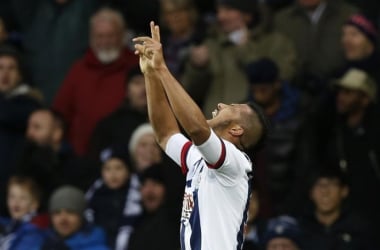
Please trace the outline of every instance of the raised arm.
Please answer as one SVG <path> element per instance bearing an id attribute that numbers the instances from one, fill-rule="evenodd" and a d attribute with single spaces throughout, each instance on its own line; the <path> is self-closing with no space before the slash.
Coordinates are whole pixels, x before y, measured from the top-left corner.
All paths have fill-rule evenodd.
<path id="1" fill-rule="evenodd" d="M 158 77 L 160 84 L 163 88 L 169 101 L 171 109 L 178 121 L 189 136 L 196 145 L 199 145 L 203 143 L 209 138 L 211 131 L 205 117 L 200 109 L 169 71 L 166 65 L 163 57 L 162 48 L 159 38 L 159 27 L 155 26 L 153 22 L 151 22 L 152 35 L 154 33 L 156 39 L 151 39 L 147 37 L 143 37 L 135 39 L 136 42 L 142 42 L 141 51 L 144 51 L 147 56 L 153 58 L 152 73 L 155 83 Z"/>
<path id="2" fill-rule="evenodd" d="M 154 64 L 153 58 L 148 55 L 145 47 L 141 44 L 136 44 L 135 47 L 136 49 L 135 54 L 138 54 L 140 57 L 140 67 L 144 75 L 146 87 L 148 110 L 148 115 L 153 128 L 155 132 L 156 138 L 161 148 L 165 151 L 167 142 L 171 135 L 181 132 L 174 115 L 172 111 L 165 93 L 160 81 L 158 74 L 152 68 Z M 154 25 L 151 23 L 152 38 L 148 38 L 153 41 L 157 39 L 159 40 L 154 31 Z M 136 42 L 140 42 L 139 38 L 133 40 Z"/>

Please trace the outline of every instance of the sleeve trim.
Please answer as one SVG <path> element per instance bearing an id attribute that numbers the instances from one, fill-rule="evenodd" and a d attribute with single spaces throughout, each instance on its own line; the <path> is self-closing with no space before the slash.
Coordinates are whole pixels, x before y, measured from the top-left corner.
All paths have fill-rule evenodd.
<path id="1" fill-rule="evenodd" d="M 207 166 L 212 169 L 218 169 L 224 164 L 226 156 L 226 147 L 222 139 L 218 138 L 220 139 L 222 149 L 221 150 L 221 154 L 218 160 L 215 164 L 211 164 L 207 163 Z"/>
<path id="2" fill-rule="evenodd" d="M 192 142 L 190 141 L 189 141 L 182 147 L 181 154 L 181 169 L 183 174 L 186 175 L 188 171 L 188 167 L 186 163 L 187 156 L 190 148 L 192 146 Z"/>

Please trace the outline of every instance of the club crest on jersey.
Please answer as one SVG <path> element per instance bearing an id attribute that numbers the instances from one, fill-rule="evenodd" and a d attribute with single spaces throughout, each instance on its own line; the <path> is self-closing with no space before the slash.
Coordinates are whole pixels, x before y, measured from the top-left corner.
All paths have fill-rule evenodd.
<path id="1" fill-rule="evenodd" d="M 183 202 L 182 215 L 182 220 L 189 220 L 192 210 L 193 212 L 194 204 L 193 196 L 194 195 L 185 193 L 184 196 Z"/>

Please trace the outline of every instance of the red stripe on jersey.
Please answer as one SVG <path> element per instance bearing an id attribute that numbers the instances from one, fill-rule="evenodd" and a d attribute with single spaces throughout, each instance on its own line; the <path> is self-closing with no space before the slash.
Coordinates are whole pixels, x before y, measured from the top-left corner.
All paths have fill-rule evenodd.
<path id="1" fill-rule="evenodd" d="M 209 168 L 216 169 L 220 168 L 223 164 L 225 160 L 226 154 L 226 150 L 224 142 L 220 139 L 222 148 L 222 151 L 218 161 L 214 164 L 211 164 L 207 163 L 207 165 Z"/>
<path id="2" fill-rule="evenodd" d="M 181 151 L 181 169 L 183 174 L 186 175 L 188 171 L 188 168 L 186 162 L 187 155 L 191 146 L 192 146 L 192 142 L 190 141 L 188 141 L 183 147 Z"/>

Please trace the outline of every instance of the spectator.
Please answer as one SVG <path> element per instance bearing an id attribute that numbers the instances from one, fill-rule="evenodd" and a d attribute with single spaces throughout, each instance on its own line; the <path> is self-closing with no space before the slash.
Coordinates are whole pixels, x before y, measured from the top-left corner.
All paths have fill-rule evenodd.
<path id="1" fill-rule="evenodd" d="M 301 241 L 302 237 L 302 233 L 297 222 L 294 218 L 287 216 L 280 216 L 270 220 L 268 223 L 267 229 L 264 234 L 264 249 L 269 250 L 285 249 L 288 250 L 298 250 L 302 249 L 302 243 Z"/>
<path id="2" fill-rule="evenodd" d="M 364 1 L 360 0 L 347 0 L 345 1 L 356 6 L 360 9 L 363 14 L 371 20 L 371 22 L 380 24 L 379 21 L 380 6 L 380 2 L 376 0 L 368 0 Z"/>
<path id="3" fill-rule="evenodd" d="M 17 51 L 9 47 L 2 46 L 0 49 L 0 163 L 0 196 L 1 200 L 4 200 L 5 194 L 5 184 L 12 173 L 12 167 L 16 160 L 17 153 L 22 146 L 28 118 L 30 114 L 41 105 L 41 96 L 37 90 L 31 88 L 26 84 L 21 59 Z"/>
<path id="4" fill-rule="evenodd" d="M 0 46 L 7 45 L 16 47 L 17 49 L 21 49 L 20 39 L 21 37 L 19 33 L 13 30 L 14 27 L 12 25 L 11 17 L 10 17 L 12 12 L 10 10 L 6 10 L 2 13 L 1 13 L 3 9 L 0 3 L 0 10 L 1 8 L 0 15 Z"/>
<path id="5" fill-rule="evenodd" d="M 73 153 L 70 147 L 64 140 L 64 122 L 58 114 L 48 109 L 39 109 L 32 113 L 29 119 L 28 126 L 26 134 L 27 140 L 16 169 L 17 173 L 20 174 L 33 177 L 38 182 L 45 193 L 44 201 L 52 192 L 56 188 L 64 184 L 69 184 L 76 185 L 80 187 L 86 183 L 88 184 L 88 179 L 94 178 L 91 171 L 87 171 L 85 162 L 80 161 Z M 45 209 L 47 204 L 43 203 L 41 208 Z"/>
<path id="6" fill-rule="evenodd" d="M 148 121 L 147 110 L 147 101 L 145 87 L 145 80 L 138 66 L 127 72 L 126 87 L 125 99 L 119 108 L 97 124 L 91 139 L 89 154 L 92 158 L 98 158 L 99 155 L 102 149 L 114 145 L 118 145 L 122 144 L 127 145 L 130 139 L 132 132 L 140 125 Z"/>
<path id="7" fill-rule="evenodd" d="M 7 203 L 11 219 L 4 218 L 0 218 L 0 248 L 3 250 L 39 250 L 43 241 L 43 234 L 37 223 L 36 216 L 40 200 L 40 191 L 36 184 L 32 179 L 26 177 L 12 176 L 8 183 L 8 192 Z"/>
<path id="8" fill-rule="evenodd" d="M 265 148 L 255 156 L 257 164 L 257 184 L 261 192 L 259 194 L 262 200 L 262 208 L 259 215 L 266 216 L 271 216 L 281 214 L 288 212 L 289 199 L 292 195 L 291 191 L 292 189 L 295 171 L 295 154 L 297 146 L 298 132 L 303 118 L 300 106 L 300 95 L 298 90 L 288 84 L 287 82 L 280 79 L 278 67 L 271 59 L 264 58 L 248 64 L 247 69 L 247 74 L 250 85 L 250 98 L 260 105 L 263 109 L 270 122 L 270 129 Z"/>
<path id="9" fill-rule="evenodd" d="M 127 250 L 138 250 L 142 249 L 157 250 L 174 250 L 179 249 L 179 229 L 175 220 L 173 220 L 166 206 L 166 198 L 167 192 L 166 177 L 163 171 L 163 166 L 159 165 L 152 165 L 143 172 L 142 177 L 141 192 L 142 204 L 144 208 L 144 215 L 141 222 L 139 223 L 131 236 L 130 245 Z M 147 235 L 149 235 L 149 240 L 146 239 Z"/>
<path id="10" fill-rule="evenodd" d="M 257 10 L 253 0 L 217 0 L 217 9 L 218 25 L 215 29 L 211 29 L 204 42 L 199 46 L 193 47 L 190 52 L 190 56 L 185 70 L 183 82 L 185 88 L 197 103 L 202 107 L 205 114 L 209 116 L 216 106 L 218 102 L 229 103 L 238 102 L 244 100 L 248 92 L 248 86 L 244 68 L 247 63 L 264 57 L 268 57 L 274 60 L 279 66 L 280 70 L 280 74 L 283 79 L 291 79 L 295 70 L 296 56 L 292 43 L 285 37 L 278 33 L 267 29 L 261 29 L 261 24 L 257 24 L 255 29 L 251 30 L 251 25 L 256 17 L 253 12 Z"/>
<path id="11" fill-rule="evenodd" d="M 170 70 L 177 79 L 181 79 L 184 71 L 184 65 L 189 55 L 189 50 L 192 45 L 198 45 L 203 40 L 205 35 L 204 28 L 205 24 L 201 23 L 198 15 L 198 11 L 195 6 L 193 0 L 161 0 L 160 3 L 163 30 L 162 42 L 164 49 L 164 55 L 168 66 Z"/>
<path id="12" fill-rule="evenodd" d="M 167 183 L 168 187 L 166 191 L 168 199 L 167 198 L 168 207 L 172 210 L 172 214 L 180 216 L 183 198 L 183 187 L 185 183 L 185 179 L 179 168 L 177 166 L 172 160 L 164 155 L 156 141 L 152 126 L 148 123 L 144 123 L 134 130 L 128 146 L 129 152 L 134 170 L 139 175 L 143 173 L 145 169 L 155 164 L 162 164 L 165 177 L 170 175 L 171 181 Z"/>
<path id="13" fill-rule="evenodd" d="M 161 150 L 156 142 L 154 132 L 152 126 L 148 123 L 144 123 L 136 128 L 133 132 L 129 144 L 129 152 L 131 156 L 132 160 L 134 164 L 135 171 L 139 173 L 143 172 L 146 168 L 154 164 L 162 162 L 163 158 Z"/>
<path id="14" fill-rule="evenodd" d="M 137 65 L 138 59 L 132 52 L 123 46 L 123 42 L 124 22 L 121 15 L 116 11 L 105 8 L 98 11 L 91 19 L 90 47 L 85 56 L 75 63 L 68 74 L 54 101 L 53 106 L 55 110 L 62 114 L 68 125 L 68 137 L 75 151 L 79 155 L 83 155 L 87 150 L 90 137 L 97 123 L 103 118 L 115 110 L 123 101 L 125 94 L 125 71 L 129 71 L 133 67 Z"/>
<path id="15" fill-rule="evenodd" d="M 297 0 L 293 5 L 279 12 L 275 18 L 275 25 L 278 30 L 289 37 L 293 41 L 295 45 L 301 66 L 295 80 L 300 87 L 308 93 L 317 97 L 326 90 L 325 86 L 326 80 L 331 74 L 342 66 L 344 62 L 343 52 L 341 48 L 341 28 L 348 18 L 357 11 L 354 7 L 342 1 L 326 0 Z"/>
<path id="16" fill-rule="evenodd" d="M 105 149 L 101 152 L 100 157 L 103 163 L 101 173 L 102 177 L 96 181 L 86 194 L 86 198 L 88 205 L 86 212 L 86 216 L 89 220 L 102 227 L 107 233 L 107 242 L 111 249 L 122 250 L 127 249 L 130 236 L 141 216 L 142 212 L 140 192 L 140 182 L 138 177 L 132 172 L 127 150 L 122 150 L 122 148 L 115 147 Z"/>
<path id="17" fill-rule="evenodd" d="M 369 75 L 375 79 L 378 84 L 380 83 L 380 71 L 378 70 L 380 63 L 380 55 L 378 49 L 378 41 L 379 35 L 374 25 L 362 15 L 353 15 L 348 20 L 343 27 L 343 32 L 342 41 L 346 62 L 346 64 L 339 76 L 342 76 L 349 68 L 357 68 L 366 71 Z"/>
<path id="18" fill-rule="evenodd" d="M 46 239 L 41 249 L 44 250 L 68 249 L 73 250 L 105 250 L 109 249 L 106 245 L 106 238 L 102 229 L 86 222 L 83 217 L 83 213 L 85 208 L 85 200 L 83 192 L 71 186 L 63 186 L 55 191 L 49 201 L 49 209 L 52 225 L 52 229 L 47 232 Z"/>
<path id="19" fill-rule="evenodd" d="M 259 198 L 258 194 L 257 189 L 254 189 L 251 195 L 249 204 L 248 217 L 246 227 L 244 231 L 245 235 L 243 247 L 243 250 L 257 250 L 261 249 L 263 238 L 263 234 L 265 230 L 265 223 L 258 215 L 260 204 Z"/>
<path id="20" fill-rule="evenodd" d="M 21 29 L 21 31 L 24 35 L 22 44 L 25 51 L 29 73 L 31 74 L 33 83 L 40 89 L 45 97 L 47 103 L 50 104 L 72 63 L 82 55 L 85 51 L 88 39 L 88 21 L 96 6 L 96 1 L 90 0 L 77 1 L 67 0 L 42 0 L 37 2 L 26 0 L 12 0 L 14 17 Z"/>
<path id="21" fill-rule="evenodd" d="M 344 209 L 343 202 L 347 197 L 349 193 L 349 189 L 346 177 L 339 168 L 333 167 L 326 167 L 319 170 L 313 179 L 310 191 L 310 197 L 315 207 L 313 210 L 308 212 L 301 217 L 300 221 L 300 225 L 304 234 L 303 236 L 305 249 L 312 250 L 339 250 L 348 249 L 352 250 L 357 249 L 357 250 L 374 249 L 370 244 L 370 233 L 362 218 L 353 215 L 351 211 Z"/>
<path id="22" fill-rule="evenodd" d="M 321 108 L 321 110 L 310 122 L 309 128 L 312 128 L 309 137 L 306 138 L 308 147 L 315 146 L 311 154 L 316 158 L 309 158 L 308 164 L 322 160 L 340 167 L 346 173 L 351 189 L 348 203 L 350 207 L 376 226 L 380 223 L 380 217 L 378 213 L 380 206 L 380 199 L 373 199 L 373 193 L 380 192 L 380 173 L 379 160 L 380 158 L 379 131 L 380 124 L 378 107 L 374 103 L 377 91 L 376 84 L 365 72 L 357 69 L 351 69 L 340 79 L 336 82 L 337 90 L 335 107 L 329 103 Z"/>

